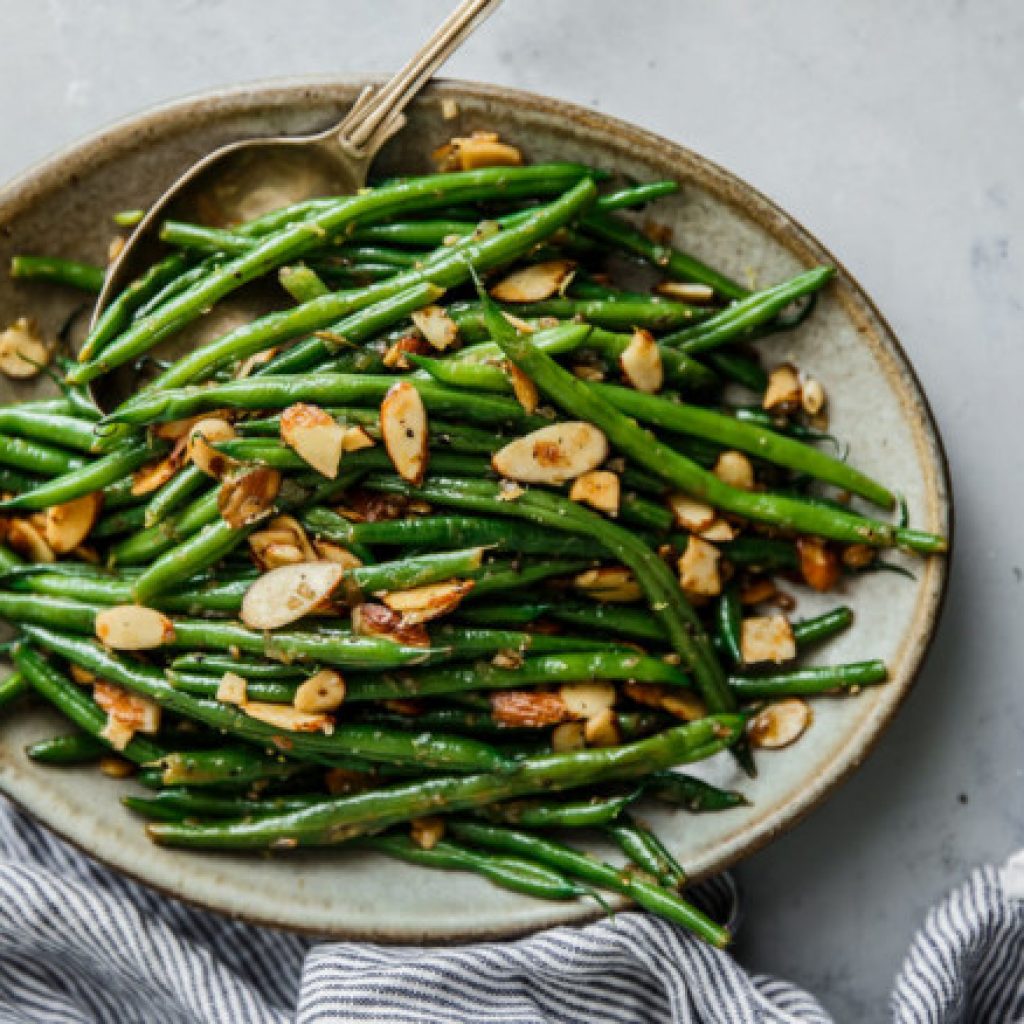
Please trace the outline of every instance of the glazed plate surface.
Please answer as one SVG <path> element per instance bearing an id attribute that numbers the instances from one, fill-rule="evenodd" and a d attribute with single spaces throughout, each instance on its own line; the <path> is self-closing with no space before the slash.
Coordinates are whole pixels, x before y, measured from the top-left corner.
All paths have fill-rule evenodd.
<path id="1" fill-rule="evenodd" d="M 173 896 L 254 921 L 316 934 L 394 942 L 454 942 L 508 936 L 597 916 L 593 902 L 551 904 L 516 896 L 471 875 L 433 872 L 356 852 L 318 851 L 272 857 L 201 854 L 159 849 L 146 839 L 140 822 L 117 799 L 135 786 L 98 776 L 94 769 L 45 769 L 31 764 L 22 752 L 28 742 L 67 729 L 57 716 L 41 708 L 7 717 L 0 725 L 0 788 L 45 824 L 98 859 Z M 643 180 L 677 178 L 680 194 L 658 203 L 658 220 L 673 227 L 678 244 L 741 280 L 767 286 L 813 264 L 837 261 L 799 225 L 754 189 L 692 152 L 614 119 L 539 96 L 470 83 L 437 83 L 413 105 L 407 127 L 384 150 L 375 169 L 383 174 L 429 172 L 429 152 L 453 135 L 489 128 L 520 147 L 531 161 L 578 160 Z M 817 657 L 835 662 L 883 657 L 892 680 L 855 698 L 815 701 L 813 727 L 790 749 L 759 755 L 759 778 L 747 781 L 724 756 L 703 771 L 714 782 L 738 786 L 752 802 L 750 807 L 701 816 L 649 808 L 643 810 L 695 878 L 719 871 L 769 842 L 803 817 L 861 763 L 909 691 L 937 623 L 946 581 L 947 560 L 914 561 L 915 582 L 885 572 L 862 577 L 838 597 L 856 610 L 856 625 Z M 35 252 L 104 261 L 115 210 L 146 206 L 190 163 L 219 145 L 239 138 L 315 131 L 331 123 L 358 93 L 356 79 L 253 85 L 184 100 L 125 121 L 57 155 L 0 191 L 0 267 L 16 252 Z M 950 491 L 942 448 L 927 402 L 891 330 L 858 285 L 842 269 L 808 322 L 796 331 L 764 342 L 774 360 L 790 359 L 823 382 L 832 398 L 831 429 L 851 445 L 850 460 L 906 496 L 914 526 L 947 534 L 951 528 Z M 83 299 L 41 286 L 16 283 L 0 277 L 0 323 L 31 313 L 51 335 Z M 44 390 L 2 381 L 0 401 L 21 401 Z M 800 592 L 799 615 L 811 615 L 837 601 Z M 455 98 L 460 114 L 451 122 L 441 118 L 441 99 Z"/>

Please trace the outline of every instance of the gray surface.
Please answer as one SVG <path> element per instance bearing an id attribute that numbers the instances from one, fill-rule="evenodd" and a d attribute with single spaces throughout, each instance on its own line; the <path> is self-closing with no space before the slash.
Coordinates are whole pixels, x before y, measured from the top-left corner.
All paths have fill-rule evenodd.
<path id="1" fill-rule="evenodd" d="M 751 968 L 779 973 L 814 990 L 841 1020 L 883 1020 L 885 996 L 912 931 L 928 906 L 978 862 L 1001 860 L 1024 841 L 1024 806 L 1021 801 L 1024 704 L 1018 683 L 1024 605 L 1020 402 L 1024 221 L 1024 8 L 1013 0 L 824 4 L 809 0 L 714 3 L 649 2 L 629 8 L 643 15 L 625 26 L 619 1 L 511 0 L 449 67 L 451 75 L 505 83 L 588 104 L 680 140 L 741 174 L 790 210 L 830 246 L 875 297 L 915 362 L 949 447 L 958 504 L 957 553 L 944 625 L 916 694 L 865 768 L 805 824 L 741 869 L 749 909 L 738 953 Z M 258 77 L 391 69 L 448 7 L 446 3 L 306 1 L 300 5 L 245 0 L 0 1 L 6 47 L 0 67 L 0 179 L 109 120 L 183 93 Z"/>

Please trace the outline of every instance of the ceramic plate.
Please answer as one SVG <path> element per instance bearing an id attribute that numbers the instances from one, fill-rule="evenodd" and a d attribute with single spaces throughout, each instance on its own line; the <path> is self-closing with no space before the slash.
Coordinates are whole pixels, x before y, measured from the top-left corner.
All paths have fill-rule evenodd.
<path id="1" fill-rule="evenodd" d="M 396 942 L 455 941 L 504 936 L 595 917 L 593 903 L 550 904 L 515 896 L 472 876 L 432 872 L 353 852 L 323 851 L 268 857 L 197 854 L 156 848 L 117 799 L 133 785 L 98 777 L 94 770 L 44 769 L 31 765 L 22 752 L 28 742 L 62 730 L 61 720 L 42 709 L 11 716 L 0 725 L 0 788 L 45 824 L 107 864 L 179 898 L 258 922 L 320 934 Z M 437 84 L 411 108 L 408 127 L 382 153 L 377 168 L 385 174 L 429 171 L 429 152 L 454 134 L 489 128 L 521 147 L 530 160 L 577 160 L 646 180 L 674 177 L 683 185 L 679 194 L 658 204 L 658 214 L 687 249 L 740 279 L 770 284 L 812 264 L 837 262 L 803 227 L 748 185 L 689 150 L 609 117 L 542 97 L 490 86 L 453 82 Z M 112 233 L 112 211 L 148 205 L 192 160 L 235 138 L 315 131 L 331 123 L 356 95 L 359 82 L 335 80 L 249 86 L 184 100 L 125 121 L 51 158 L 0 192 L 0 267 L 16 252 L 39 252 L 103 261 Z M 852 699 L 816 701 L 814 726 L 793 748 L 760 756 L 760 776 L 754 781 L 734 777 L 730 759 L 710 766 L 716 781 L 737 784 L 751 800 L 751 807 L 705 816 L 644 810 L 695 878 L 721 870 L 769 842 L 804 816 L 861 763 L 909 691 L 936 625 L 947 577 L 945 559 L 914 563 L 915 582 L 882 572 L 859 579 L 840 597 L 856 610 L 856 625 L 825 652 L 831 661 L 885 658 L 892 681 Z M 919 384 L 891 330 L 856 282 L 841 270 L 811 318 L 801 329 L 765 342 L 773 359 L 791 359 L 827 385 L 834 431 L 850 443 L 853 462 L 905 493 L 914 525 L 945 533 L 952 527 L 949 484 L 939 437 Z M 3 275 L 0 285 L 0 323 L 31 313 L 53 332 L 83 299 L 40 286 L 16 285 Z M 807 616 L 836 601 L 800 594 L 800 613 Z M 4 382 L 0 399 L 23 400 L 32 389 Z M 440 114 L 444 97 L 457 100 L 458 116 L 446 122 Z"/>

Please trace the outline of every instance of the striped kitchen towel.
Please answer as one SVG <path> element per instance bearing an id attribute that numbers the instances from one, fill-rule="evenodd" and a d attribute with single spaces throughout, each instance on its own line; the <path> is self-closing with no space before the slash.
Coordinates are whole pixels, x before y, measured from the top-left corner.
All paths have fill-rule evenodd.
<path id="1" fill-rule="evenodd" d="M 187 907 L 107 871 L 58 840 L 5 803 L 0 803 L 0 1024 L 340 1024 L 354 1021 L 395 1024 L 537 1024 L 541 1022 L 614 1024 L 825 1024 L 832 1020 L 813 997 L 784 982 L 746 973 L 728 954 L 711 949 L 667 923 L 633 912 L 582 928 L 558 928 L 518 941 L 451 948 L 387 947 L 355 943 L 320 943 L 239 923 Z M 1001 871 L 984 867 L 929 914 L 897 979 L 891 1009 L 893 1020 L 908 1024 L 1009 1024 L 1024 1021 L 1024 855 Z M 724 917 L 736 913 L 735 890 L 726 878 L 701 887 L 697 897 Z"/>

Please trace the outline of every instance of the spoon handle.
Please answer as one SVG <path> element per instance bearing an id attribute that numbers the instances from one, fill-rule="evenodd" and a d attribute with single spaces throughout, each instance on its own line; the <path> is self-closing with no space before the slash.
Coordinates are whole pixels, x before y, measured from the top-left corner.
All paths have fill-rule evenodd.
<path id="1" fill-rule="evenodd" d="M 368 143 L 383 126 L 379 142 L 389 137 L 398 126 L 395 122 L 404 108 L 445 61 L 496 8 L 501 0 L 463 0 L 420 49 L 388 82 L 373 93 L 364 92 L 335 130 L 339 139 L 356 149 L 365 151 Z"/>

